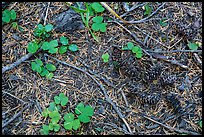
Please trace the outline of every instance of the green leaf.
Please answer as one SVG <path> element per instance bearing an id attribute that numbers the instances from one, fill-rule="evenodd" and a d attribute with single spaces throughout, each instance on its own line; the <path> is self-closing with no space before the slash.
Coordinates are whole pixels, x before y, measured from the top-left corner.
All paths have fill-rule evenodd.
<path id="1" fill-rule="evenodd" d="M 52 123 L 58 123 L 58 122 L 60 119 L 60 115 L 58 111 L 56 110 L 53 111 L 49 113 L 49 117 L 52 118 L 52 120 L 51 118 Z"/>
<path id="2" fill-rule="evenodd" d="M 54 131 L 57 132 L 60 130 L 60 125 L 58 124 L 54 124 Z"/>
<path id="3" fill-rule="evenodd" d="M 159 22 L 159 24 L 163 27 L 167 26 L 168 24 L 168 22 L 167 24 L 165 20 L 167 19 L 161 19 Z"/>
<path id="4" fill-rule="evenodd" d="M 106 32 L 106 27 L 107 23 L 101 23 L 100 26 L 100 31 L 102 32 Z"/>
<path id="5" fill-rule="evenodd" d="M 68 102 L 68 97 L 64 97 L 66 98 L 62 98 L 61 101 L 61 106 L 65 106 Z"/>
<path id="6" fill-rule="evenodd" d="M 29 42 L 27 49 L 29 53 L 35 53 L 38 49 L 39 48 L 37 44 L 38 43 Z"/>
<path id="7" fill-rule="evenodd" d="M 95 31 L 99 31 L 100 29 L 101 28 L 97 26 L 100 24 L 96 23 L 93 23 L 92 25 L 92 29 Z"/>
<path id="8" fill-rule="evenodd" d="M 101 12 L 103 12 L 105 10 L 102 5 L 98 2 L 95 2 L 91 4 L 91 6 L 95 11 L 96 13 Z"/>
<path id="9" fill-rule="evenodd" d="M 40 74 L 41 76 L 45 76 L 48 75 L 49 72 L 46 68 L 42 67 L 42 70 Z"/>
<path id="10" fill-rule="evenodd" d="M 48 63 L 47 65 L 46 63 L 46 67 L 48 71 L 55 71 L 56 69 L 56 67 L 52 64 Z"/>
<path id="11" fill-rule="evenodd" d="M 12 20 L 15 20 L 16 18 L 16 12 L 13 10 L 10 11 L 10 16 Z"/>
<path id="12" fill-rule="evenodd" d="M 59 48 L 50 47 L 48 52 L 52 54 L 57 53 L 58 49 Z"/>
<path id="13" fill-rule="evenodd" d="M 109 58 L 109 54 L 107 53 L 102 55 L 103 62 L 108 62 Z"/>
<path id="14" fill-rule="evenodd" d="M 73 121 L 69 122 L 65 121 L 64 124 L 64 128 L 67 130 L 71 130 L 72 129 L 72 125 Z"/>
<path id="15" fill-rule="evenodd" d="M 142 53 L 137 53 L 136 56 L 136 58 L 141 58 L 142 57 Z"/>
<path id="16" fill-rule="evenodd" d="M 78 46 L 75 44 L 70 44 L 72 45 L 68 45 L 70 46 L 68 47 L 70 51 L 74 52 L 78 51 Z"/>
<path id="17" fill-rule="evenodd" d="M 48 110 L 52 112 L 52 111 L 56 110 L 56 106 L 55 102 L 51 102 L 49 105 Z"/>
<path id="18" fill-rule="evenodd" d="M 53 123 L 50 123 L 49 126 L 49 130 L 51 130 L 51 132 L 54 128 Z"/>
<path id="19" fill-rule="evenodd" d="M 137 53 L 139 49 L 139 47 L 138 46 L 134 46 L 132 49 L 133 54 L 134 53 Z"/>
<path id="20" fill-rule="evenodd" d="M 44 27 L 42 24 L 38 24 L 37 29 L 39 29 L 39 30 L 43 31 Z"/>
<path id="21" fill-rule="evenodd" d="M 123 48 L 122 46 L 122 50 L 129 50 L 128 46 L 124 46 Z"/>
<path id="22" fill-rule="evenodd" d="M 78 117 L 78 118 L 81 122 L 86 123 L 90 122 L 90 117 L 88 117 L 88 116 L 84 114 L 80 114 Z"/>
<path id="23" fill-rule="evenodd" d="M 17 29 L 18 27 L 18 26 L 17 22 L 12 22 L 12 27 L 13 29 Z"/>
<path id="24" fill-rule="evenodd" d="M 48 32 L 49 32 L 53 29 L 53 25 L 51 24 L 47 24 L 45 27 L 45 31 Z"/>
<path id="25" fill-rule="evenodd" d="M 70 122 L 74 120 L 74 114 L 73 113 L 69 113 L 67 114 L 63 117 L 66 122 Z"/>
<path id="26" fill-rule="evenodd" d="M 94 111 L 92 107 L 90 106 L 86 106 L 83 111 L 84 114 L 88 116 L 92 116 L 94 113 Z"/>
<path id="27" fill-rule="evenodd" d="M 41 73 L 42 69 L 42 67 L 41 67 L 43 64 L 41 60 L 37 59 L 36 58 L 35 62 L 31 62 L 31 66 L 32 70 L 37 72 L 40 73 Z"/>
<path id="28" fill-rule="evenodd" d="M 131 50 L 132 50 L 132 49 L 134 46 L 135 45 L 131 42 L 128 42 L 127 45 L 128 49 Z"/>
<path id="29" fill-rule="evenodd" d="M 59 53 L 62 54 L 64 54 L 67 50 L 67 46 L 61 46 L 59 49 Z"/>
<path id="30" fill-rule="evenodd" d="M 79 119 L 75 119 L 73 122 L 72 127 L 75 131 L 76 130 L 80 127 L 80 123 Z"/>
<path id="31" fill-rule="evenodd" d="M 60 100 L 59 96 L 55 96 L 54 99 L 54 100 L 56 104 L 60 104 Z"/>
<path id="32" fill-rule="evenodd" d="M 197 50 L 199 46 L 198 44 L 189 42 L 188 45 L 191 50 Z"/>
<path id="33" fill-rule="evenodd" d="M 94 21 L 92 22 L 98 23 L 102 23 L 103 19 L 103 17 L 101 16 L 97 16 L 92 19 Z"/>
<path id="34" fill-rule="evenodd" d="M 49 42 L 50 46 L 53 47 L 57 47 L 58 45 L 58 41 L 57 40 L 53 40 Z"/>
<path id="35" fill-rule="evenodd" d="M 48 73 L 46 76 L 46 78 L 50 79 L 55 75 L 52 73 Z"/>
<path id="36" fill-rule="evenodd" d="M 84 104 L 82 103 L 83 102 L 79 103 L 75 109 L 75 113 L 77 114 L 81 114 L 84 108 Z"/>
<path id="37" fill-rule="evenodd" d="M 42 46 L 43 51 L 44 50 L 48 50 L 50 45 L 49 46 L 49 42 L 44 42 Z"/>
<path id="38" fill-rule="evenodd" d="M 144 15 L 150 16 L 149 15 L 151 14 L 152 10 L 152 8 L 148 5 L 150 4 L 147 4 L 143 7 L 145 7 L 145 10 Z"/>
<path id="39" fill-rule="evenodd" d="M 42 113 L 43 118 L 44 117 L 47 117 L 49 115 L 50 111 L 49 112 L 48 108 L 45 108 Z"/>
<path id="40" fill-rule="evenodd" d="M 60 38 L 60 43 L 61 41 L 62 45 L 67 45 L 68 43 L 68 39 L 66 37 L 62 36 Z"/>
<path id="41" fill-rule="evenodd" d="M 43 125 L 41 130 L 40 131 L 42 135 L 48 135 L 49 133 L 49 126 L 47 125 Z"/>
<path id="42" fill-rule="evenodd" d="M 63 99 L 61 98 L 67 97 L 62 93 L 59 94 L 60 99 Z"/>
<path id="43" fill-rule="evenodd" d="M 11 19 L 10 16 L 10 11 L 6 9 L 6 10 L 3 11 L 2 20 L 4 22 L 9 23 Z"/>

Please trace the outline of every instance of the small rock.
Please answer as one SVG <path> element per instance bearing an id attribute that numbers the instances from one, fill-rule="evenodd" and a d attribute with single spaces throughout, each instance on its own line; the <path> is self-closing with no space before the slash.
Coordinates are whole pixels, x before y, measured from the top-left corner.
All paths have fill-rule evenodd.
<path id="1" fill-rule="evenodd" d="M 83 23 L 80 15 L 73 10 L 71 9 L 68 10 L 57 15 L 56 14 L 54 21 L 55 19 L 55 25 L 56 27 L 54 28 L 56 31 L 61 33 L 66 32 L 73 34 L 75 30 L 83 29 L 84 28 L 84 24 Z"/>

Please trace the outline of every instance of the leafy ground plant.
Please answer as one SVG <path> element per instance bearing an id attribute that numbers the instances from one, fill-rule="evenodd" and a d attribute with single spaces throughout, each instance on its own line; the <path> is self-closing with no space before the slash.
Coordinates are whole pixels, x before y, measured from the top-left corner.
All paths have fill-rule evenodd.
<path id="1" fill-rule="evenodd" d="M 199 43 L 188 42 L 188 47 L 192 50 L 197 50 L 200 45 L 201 47 L 201 44 Z"/>
<path id="2" fill-rule="evenodd" d="M 140 59 L 141 58 L 143 54 L 142 49 L 138 46 L 133 46 L 135 45 L 131 42 L 128 42 L 126 47 L 125 45 L 122 49 L 123 50 L 131 50 L 132 52 L 133 53 L 134 53 L 136 58 Z"/>
<path id="3" fill-rule="evenodd" d="M 10 21 L 14 21 L 16 18 L 16 12 L 13 10 L 9 10 L 7 9 L 3 11 L 2 15 L 2 19 L 3 23 L 9 23 Z"/>
<path id="4" fill-rule="evenodd" d="M 45 26 L 41 25 L 43 24 L 38 24 L 37 28 L 35 28 L 34 33 L 35 36 L 43 39 L 48 38 L 50 37 L 50 33 L 48 32 L 51 32 L 53 28 L 53 25 L 52 24 L 48 24 Z"/>
<path id="5" fill-rule="evenodd" d="M 149 3 L 145 5 L 144 8 L 145 10 L 144 15 L 150 16 L 149 15 L 151 14 L 152 10 L 152 9 L 149 5 Z"/>
<path id="6" fill-rule="evenodd" d="M 96 31 L 106 32 L 106 27 L 107 23 L 103 23 L 102 20 L 103 22 L 103 17 L 101 16 L 97 16 L 92 19 L 94 23 L 92 24 L 92 28 L 95 32 Z"/>
<path id="7" fill-rule="evenodd" d="M 109 58 L 109 54 L 107 53 L 106 53 L 102 55 L 103 62 L 108 62 Z"/>
<path id="8" fill-rule="evenodd" d="M 47 125 L 43 125 L 41 130 L 40 131 L 42 135 L 48 135 L 50 130 L 51 131 L 57 132 L 60 130 L 61 126 L 59 123 L 60 123 L 61 115 L 59 112 L 61 112 L 60 107 L 61 106 L 65 108 L 68 102 L 68 97 L 66 96 L 62 93 L 59 94 L 54 97 L 54 102 L 49 103 L 49 107 L 44 109 L 42 113 L 42 116 L 46 118 L 48 117 L 51 119 L 49 124 Z M 81 127 L 81 123 L 80 122 L 86 123 L 90 122 L 90 117 L 93 115 L 94 111 L 92 107 L 88 105 L 89 106 L 84 106 L 83 102 L 79 103 L 75 109 L 75 113 L 80 116 L 77 117 L 79 118 L 75 118 L 75 115 L 72 113 L 71 112 L 64 115 L 63 118 L 64 122 L 63 127 L 67 130 L 77 130 Z"/>

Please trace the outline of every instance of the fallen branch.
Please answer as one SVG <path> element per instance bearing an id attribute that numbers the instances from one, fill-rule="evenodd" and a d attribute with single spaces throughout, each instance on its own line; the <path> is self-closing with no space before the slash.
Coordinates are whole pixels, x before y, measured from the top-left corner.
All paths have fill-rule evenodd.
<path id="1" fill-rule="evenodd" d="M 14 120 L 23 113 L 23 111 L 32 105 L 33 103 L 30 102 L 27 106 L 24 107 L 21 111 L 16 114 L 9 120 L 5 123 L 2 124 L 2 129 Z"/>
<path id="2" fill-rule="evenodd" d="M 174 128 L 166 125 L 157 121 L 150 118 L 144 115 L 142 116 L 147 119 L 160 125 L 172 131 L 175 131 L 182 134 L 183 133 L 191 135 L 200 135 L 200 133 L 189 131 L 181 129 Z"/>
<path id="3" fill-rule="evenodd" d="M 60 63 L 75 69 L 84 73 L 88 76 L 99 86 L 103 93 L 107 102 L 110 103 L 116 112 L 125 124 L 127 127 L 131 135 L 132 133 L 132 132 L 127 122 L 124 118 L 124 117 L 120 111 L 118 110 L 116 106 L 113 102 L 109 97 L 106 92 L 106 91 L 102 84 L 99 83 L 93 76 L 83 69 L 80 68 L 65 62 L 55 58 L 46 54 L 43 54 L 46 56 L 51 58 Z"/>
<path id="4" fill-rule="evenodd" d="M 31 53 L 29 53 L 24 56 L 20 58 L 20 59 L 13 63 L 7 66 L 4 66 L 2 69 L 2 74 L 5 72 L 14 68 L 21 64 L 22 62 L 30 58 L 33 54 Z"/>

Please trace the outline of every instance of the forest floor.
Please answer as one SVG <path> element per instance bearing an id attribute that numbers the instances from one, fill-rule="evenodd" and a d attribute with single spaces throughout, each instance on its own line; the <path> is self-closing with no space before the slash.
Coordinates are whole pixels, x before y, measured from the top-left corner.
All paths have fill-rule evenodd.
<path id="1" fill-rule="evenodd" d="M 73 111 L 77 104 L 81 102 L 94 108 L 94 113 L 89 123 L 84 124 L 77 130 L 66 131 L 62 126 L 58 132 L 50 131 L 50 134 L 66 135 L 70 134 L 97 135 L 122 135 L 127 134 L 146 135 L 151 135 L 160 134 L 164 135 L 177 134 L 202 134 L 202 46 L 200 46 L 194 51 L 190 50 L 189 43 L 199 43 L 202 45 L 202 2 L 167 2 L 163 3 L 157 2 L 149 2 L 152 12 L 156 11 L 154 15 L 145 20 L 134 23 L 125 24 L 115 17 L 107 10 L 99 14 L 104 17 L 104 21 L 107 22 L 107 31 L 103 33 L 101 32 L 94 32 L 100 41 L 96 42 L 86 27 L 70 32 L 65 31 L 62 33 L 53 31 L 53 38 L 57 39 L 61 36 L 66 36 L 70 43 L 76 43 L 80 50 L 75 53 L 68 51 L 64 54 L 45 54 L 41 52 L 35 54 L 14 68 L 2 73 L 2 134 L 15 134 L 38 135 L 43 124 L 48 124 L 48 120 L 42 116 L 42 111 L 54 100 L 54 96 L 62 92 L 69 98 L 68 108 L 62 108 L 68 111 Z M 162 99 L 155 104 L 143 104 L 130 90 L 129 85 L 137 86 L 139 82 L 132 79 L 121 72 L 114 69 L 112 54 L 114 46 L 122 47 L 131 42 L 146 50 L 149 54 L 143 53 L 142 57 L 139 61 L 141 65 L 146 61 L 153 61 L 162 65 L 165 73 L 176 75 L 177 79 L 173 85 L 165 89 L 158 90 L 162 93 L 176 93 L 179 103 L 171 106 Z M 7 5 L 6 9 L 15 10 L 17 14 L 16 22 L 18 23 L 18 29 L 13 29 L 11 23 L 2 25 L 2 68 L 11 64 L 28 54 L 27 47 L 28 43 L 35 39 L 33 32 L 36 27 L 39 23 L 43 23 L 56 25 L 54 17 L 60 13 L 71 9 L 63 2 L 12 2 Z M 106 2 L 112 9 L 125 20 L 140 20 L 147 17 L 144 7 L 148 2 Z M 32 70 L 30 63 L 36 59 L 37 58 L 55 65 L 57 69 L 53 72 L 55 76 L 50 80 L 41 76 Z M 103 62 L 102 55 L 106 53 L 109 53 L 110 57 L 108 62 Z M 175 113 L 176 105 L 180 105 L 183 113 Z M 148 92 L 149 88 L 143 87 L 141 92 Z M 134 10 L 128 11 L 132 6 L 137 6 Z M 71 65 L 66 65 L 60 62 L 61 61 Z M 145 69 L 140 72 L 145 73 Z"/>

